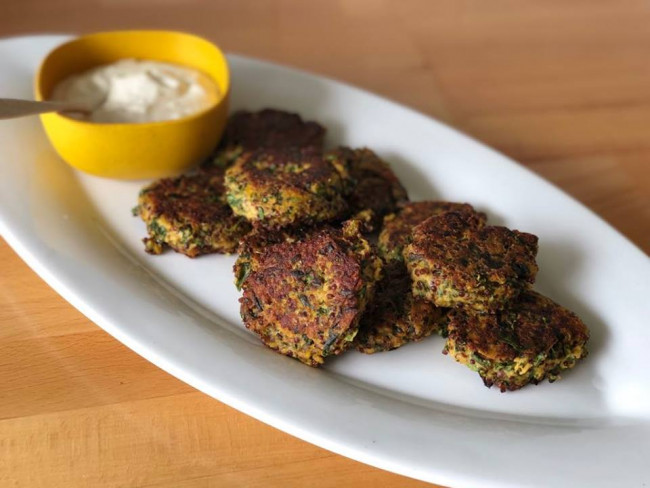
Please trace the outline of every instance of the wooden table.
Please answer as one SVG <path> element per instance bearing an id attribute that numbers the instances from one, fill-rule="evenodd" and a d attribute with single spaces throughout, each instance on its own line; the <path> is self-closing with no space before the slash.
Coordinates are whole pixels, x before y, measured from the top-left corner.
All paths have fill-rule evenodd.
<path id="1" fill-rule="evenodd" d="M 541 2 L 464 0 L 424 1 L 341 0 L 336 2 L 286 1 L 233 2 L 200 0 L 180 1 L 25 0 L 4 3 L 0 9 L 0 36 L 47 32 L 81 32 L 125 28 L 171 28 L 196 32 L 217 41 L 226 50 L 291 65 L 347 81 L 416 108 L 449 123 L 509 155 L 564 189 L 612 224 L 646 252 L 650 251 L 650 3 L 643 1 L 552 0 Z M 366 486 L 401 487 L 426 485 L 343 458 L 301 441 L 254 420 L 198 392 L 151 365 L 96 327 L 42 282 L 3 242 L 0 246 L 0 486 L 120 486 L 192 487 L 215 486 Z"/>

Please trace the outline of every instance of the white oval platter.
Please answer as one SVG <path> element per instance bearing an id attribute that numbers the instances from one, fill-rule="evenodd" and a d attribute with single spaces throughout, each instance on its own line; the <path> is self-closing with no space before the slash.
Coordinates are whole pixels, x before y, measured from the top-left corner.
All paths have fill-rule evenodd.
<path id="1" fill-rule="evenodd" d="M 78 173 L 61 162 L 51 149 L 37 118 L 0 122 L 0 229 L 4 238 L 45 281 L 100 327 L 154 364 L 209 395 L 279 429 L 340 454 L 411 477 L 455 487 L 590 486 L 650 486 L 650 263 L 648 257 L 593 213 L 555 187 L 504 156 L 419 113 L 363 91 L 320 77 L 239 56 L 229 56 L 234 84 L 232 108 L 258 109 L 269 106 L 298 112 L 329 127 L 328 143 L 371 147 L 391 163 L 414 199 L 444 199 L 469 202 L 488 213 L 490 221 L 537 234 L 540 238 L 538 289 L 579 314 L 591 328 L 590 356 L 555 384 L 546 383 L 505 394 L 484 387 L 476 374 L 441 354 L 443 341 L 436 337 L 392 352 L 368 356 L 350 351 L 318 371 L 265 349 L 241 324 L 231 269 L 234 257 L 212 256 L 191 260 L 173 253 L 153 257 L 145 254 L 140 240 L 145 234 L 144 224 L 129 214 L 143 183 L 110 181 Z M 33 74 L 43 56 L 67 36 L 31 36 L 0 41 L 0 92 L 2 97 L 31 98 Z"/>

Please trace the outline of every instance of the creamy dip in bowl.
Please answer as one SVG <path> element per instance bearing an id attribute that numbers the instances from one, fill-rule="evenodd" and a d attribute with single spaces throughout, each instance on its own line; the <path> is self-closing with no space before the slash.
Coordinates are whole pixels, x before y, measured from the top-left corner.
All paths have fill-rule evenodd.
<path id="1" fill-rule="evenodd" d="M 108 123 L 131 123 L 150 122 L 179 119 L 207 109 L 219 99 L 219 88 L 210 77 L 198 70 L 170 63 L 149 60 L 123 59 L 113 63 L 97 67 L 87 71 L 67 77 L 55 86 L 50 100 L 78 103 L 88 108 L 88 112 L 71 112 L 69 116 L 83 120 Z"/>
<path id="2" fill-rule="evenodd" d="M 208 156 L 218 143 L 227 120 L 230 89 L 230 80 L 227 60 L 218 47 L 207 40 L 183 32 L 146 30 L 95 33 L 73 39 L 52 50 L 42 62 L 35 80 L 35 96 L 37 100 L 67 99 L 77 102 L 88 102 L 89 113 L 81 115 L 49 113 L 40 116 L 51 144 L 61 158 L 76 169 L 99 176 L 123 179 L 146 179 L 177 175 L 188 170 Z"/>

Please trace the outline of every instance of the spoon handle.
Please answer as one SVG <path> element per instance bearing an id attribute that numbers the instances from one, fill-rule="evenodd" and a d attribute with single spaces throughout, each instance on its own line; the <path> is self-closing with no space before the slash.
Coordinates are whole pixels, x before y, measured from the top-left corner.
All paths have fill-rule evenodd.
<path id="1" fill-rule="evenodd" d="M 81 112 L 87 112 L 88 108 L 66 102 L 38 101 L 32 101 L 28 100 L 0 98 L 0 119 L 9 119 L 50 112 L 74 111 Z"/>

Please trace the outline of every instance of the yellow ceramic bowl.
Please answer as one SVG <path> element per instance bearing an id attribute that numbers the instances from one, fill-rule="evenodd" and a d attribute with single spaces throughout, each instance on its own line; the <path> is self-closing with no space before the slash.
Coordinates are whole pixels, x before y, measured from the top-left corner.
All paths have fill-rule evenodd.
<path id="1" fill-rule="evenodd" d="M 221 96 L 214 105 L 199 113 L 177 120 L 146 123 L 96 123 L 77 120 L 54 113 L 40 116 L 46 132 L 57 153 L 70 165 L 85 172 L 106 177 L 124 179 L 139 179 L 169 176 L 183 172 L 207 156 L 221 136 L 227 119 L 229 92 L 229 72 L 226 59 L 218 47 L 204 39 L 190 34 L 167 31 L 119 31 L 93 34 L 77 38 L 54 49 L 43 61 L 37 74 L 35 88 L 37 100 L 47 100 L 57 83 L 70 75 L 125 58 L 136 58 L 175 63 L 203 71 L 215 81 L 220 89 Z"/>

